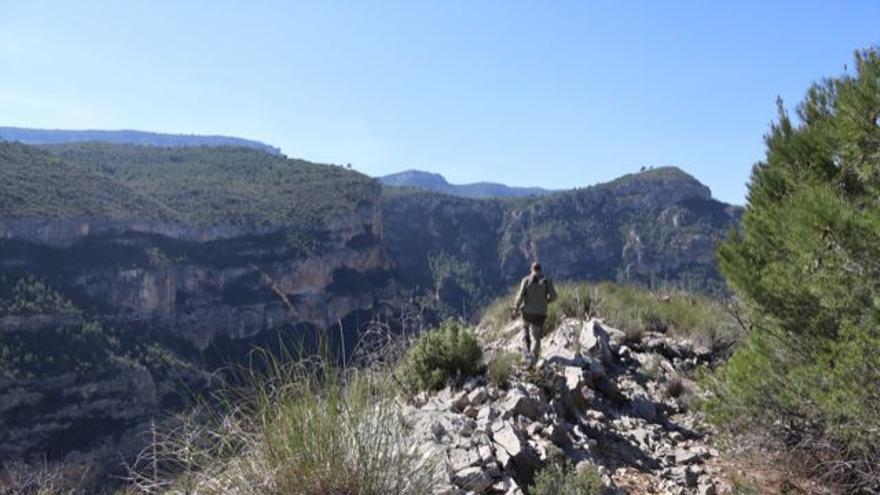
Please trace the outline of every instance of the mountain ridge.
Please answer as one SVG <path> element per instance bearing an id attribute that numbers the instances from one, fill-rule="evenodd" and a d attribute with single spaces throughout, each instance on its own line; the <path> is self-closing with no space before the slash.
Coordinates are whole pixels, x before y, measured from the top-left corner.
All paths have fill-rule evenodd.
<path id="1" fill-rule="evenodd" d="M 537 196 L 551 194 L 557 191 L 536 187 L 516 187 L 494 182 L 483 181 L 474 183 L 460 184 L 451 184 L 442 174 L 412 169 L 378 177 L 383 185 L 394 187 L 407 187 L 444 193 L 469 198 L 512 197 Z"/>
<path id="2" fill-rule="evenodd" d="M 122 144 L 131 144 L 163 147 L 192 146 L 237 146 L 258 149 L 274 155 L 282 155 L 281 150 L 274 146 L 258 141 L 233 136 L 189 134 L 162 133 L 129 129 L 109 130 L 87 129 L 82 130 L 29 128 L 9 126 L 0 126 L 0 141 L 14 141 L 29 145 L 74 143 L 83 142 L 100 142 Z"/>

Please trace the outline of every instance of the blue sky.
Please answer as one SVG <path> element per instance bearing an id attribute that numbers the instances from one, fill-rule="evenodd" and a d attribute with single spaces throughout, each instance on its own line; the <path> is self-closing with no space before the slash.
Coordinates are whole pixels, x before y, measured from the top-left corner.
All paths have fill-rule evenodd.
<path id="1" fill-rule="evenodd" d="M 802 2 L 653 2 L 386 1 L 244 2 L 204 1 L 56 2 L 0 0 L 0 125 L 64 128 L 138 129 L 171 132 L 239 135 L 279 145 L 287 155 L 325 162 L 350 164 L 374 176 L 416 167 L 445 174 L 453 183 L 486 180 L 558 188 L 588 185 L 653 165 L 676 164 L 706 183 L 723 200 L 743 204 L 750 166 L 764 155 L 762 137 L 774 117 L 777 94 L 794 106 L 814 79 L 841 73 L 856 49 L 880 43 L 880 1 Z"/>

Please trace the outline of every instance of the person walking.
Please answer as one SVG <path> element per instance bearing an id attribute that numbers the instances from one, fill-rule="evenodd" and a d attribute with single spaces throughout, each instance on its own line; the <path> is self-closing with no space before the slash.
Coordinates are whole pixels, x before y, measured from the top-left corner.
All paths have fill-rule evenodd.
<path id="1" fill-rule="evenodd" d="M 531 266 L 531 273 L 523 279 L 514 303 L 515 312 L 521 314 L 523 322 L 523 341 L 525 348 L 524 353 L 529 364 L 529 369 L 533 368 L 539 359 L 543 334 L 543 328 L 547 317 L 548 305 L 557 299 L 557 294 L 551 280 L 543 275 L 541 263 L 535 262 Z"/>

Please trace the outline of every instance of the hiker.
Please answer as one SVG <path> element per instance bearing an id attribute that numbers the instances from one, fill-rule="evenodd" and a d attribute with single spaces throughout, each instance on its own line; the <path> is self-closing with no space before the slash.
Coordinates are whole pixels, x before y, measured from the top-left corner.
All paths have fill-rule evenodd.
<path id="1" fill-rule="evenodd" d="M 524 323 L 523 328 L 523 340 L 525 347 L 525 354 L 529 364 L 529 368 L 533 368 L 539 357 L 543 332 L 543 327 L 547 317 L 548 303 L 555 301 L 557 296 L 551 280 L 543 275 L 540 263 L 534 262 L 531 266 L 531 273 L 523 279 L 514 304 L 514 312 L 521 314 Z M 531 345 L 534 340 L 534 347 Z"/>

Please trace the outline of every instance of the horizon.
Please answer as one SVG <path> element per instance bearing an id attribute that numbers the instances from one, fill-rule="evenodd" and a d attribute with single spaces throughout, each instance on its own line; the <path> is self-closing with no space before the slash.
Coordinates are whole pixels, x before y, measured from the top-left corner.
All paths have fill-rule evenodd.
<path id="1" fill-rule="evenodd" d="M 720 201 L 743 205 L 752 165 L 764 157 L 763 137 L 775 117 L 777 95 L 792 110 L 816 79 L 844 72 L 855 50 L 878 44 L 872 19 L 880 18 L 880 4 L 855 1 L 829 5 L 820 2 L 708 6 L 693 2 L 661 6 L 645 2 L 619 7 L 561 3 L 550 8 L 522 3 L 369 3 L 365 4 L 256 2 L 243 9 L 228 3 L 193 2 L 182 6 L 168 1 L 120 5 L 97 2 L 24 4 L 0 3 L 0 68 L 6 76 L 0 84 L 0 111 L 6 124 L 17 127 L 90 130 L 139 130 L 147 132 L 241 137 L 279 147 L 285 155 L 322 163 L 347 164 L 374 178 L 411 169 L 442 174 L 452 184 L 491 182 L 517 187 L 564 189 L 604 182 L 646 167 L 672 164 L 706 184 Z"/>

